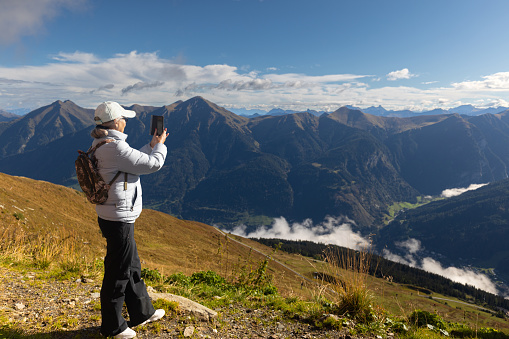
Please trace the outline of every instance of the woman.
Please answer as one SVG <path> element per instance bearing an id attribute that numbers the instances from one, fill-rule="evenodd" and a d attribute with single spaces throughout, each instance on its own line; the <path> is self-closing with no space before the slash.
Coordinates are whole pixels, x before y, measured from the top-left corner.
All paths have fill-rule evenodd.
<path id="1" fill-rule="evenodd" d="M 131 327 L 158 320 L 164 316 L 164 309 L 155 310 L 148 295 L 145 284 L 141 278 L 141 266 L 134 237 L 134 223 L 142 211 L 142 193 L 139 175 L 157 172 L 164 164 L 167 151 L 164 143 L 168 135 L 166 128 L 160 136 L 154 135 L 150 143 L 138 150 L 131 148 L 126 141 L 127 135 L 123 133 L 128 119 L 137 116 L 134 111 L 126 110 L 116 102 L 104 102 L 97 107 L 94 119 L 97 125 L 90 135 L 94 138 L 93 146 L 106 139 L 112 140 L 97 149 L 95 155 L 99 171 L 105 182 L 109 182 L 120 172 L 110 188 L 107 201 L 101 205 L 96 205 L 99 227 L 107 242 L 107 252 L 104 262 L 104 277 L 100 295 L 102 320 L 101 335 L 117 338 L 132 338 L 136 336 L 136 332 L 130 328 L 122 315 L 122 308 L 125 301 L 129 315 Z"/>

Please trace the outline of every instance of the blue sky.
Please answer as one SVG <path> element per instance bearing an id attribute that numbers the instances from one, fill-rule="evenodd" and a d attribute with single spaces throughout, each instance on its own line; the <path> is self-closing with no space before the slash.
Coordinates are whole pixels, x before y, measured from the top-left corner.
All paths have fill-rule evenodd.
<path id="1" fill-rule="evenodd" d="M 422 110 L 472 104 L 478 107 L 509 106 L 509 28 L 508 24 L 509 0 L 428 0 L 370 0 L 167 0 L 163 1 L 101 0 L 0 0 L 0 109 L 36 108 L 58 100 L 71 100 L 81 106 L 92 108 L 104 100 L 114 100 L 126 105 L 135 103 L 158 106 L 199 95 L 226 108 L 270 109 L 275 107 L 300 110 L 311 109 L 332 111 L 344 105 L 365 107 L 381 105 L 388 109 L 405 109 Z"/>

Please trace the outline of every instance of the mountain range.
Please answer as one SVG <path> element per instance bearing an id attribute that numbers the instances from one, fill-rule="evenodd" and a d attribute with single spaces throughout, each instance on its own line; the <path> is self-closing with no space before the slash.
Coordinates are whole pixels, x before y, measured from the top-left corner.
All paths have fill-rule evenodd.
<path id="1" fill-rule="evenodd" d="M 283 216 L 291 220 L 311 219 L 320 222 L 327 216 L 347 216 L 361 228 L 379 225 L 388 212 L 389 206 L 399 202 L 416 202 L 421 196 L 438 194 L 445 189 L 506 179 L 509 162 L 509 112 L 476 116 L 446 114 L 401 118 L 376 116 L 344 107 L 332 113 L 318 116 L 307 112 L 254 118 L 239 116 L 200 97 L 195 98 L 161 107 L 133 105 L 127 108 L 137 111 L 138 117 L 129 120 L 126 130 L 128 141 L 133 147 L 140 147 L 150 140 L 147 127 L 153 114 L 164 116 L 170 135 L 167 140 L 168 154 L 166 165 L 157 173 L 143 178 L 145 203 L 149 206 L 176 216 L 226 226 L 241 223 L 256 225 L 270 222 L 271 218 Z M 39 108 L 16 120 L 0 123 L 0 171 L 77 187 L 73 162 L 79 149 L 88 149 L 91 142 L 89 135 L 93 122 L 93 110 L 82 108 L 67 99 Z"/>
<path id="2" fill-rule="evenodd" d="M 495 107 L 479 108 L 472 105 L 463 105 L 448 109 L 436 109 L 424 111 L 400 110 L 388 110 L 381 106 L 373 106 L 365 108 L 361 108 L 350 105 L 345 106 L 350 109 L 363 111 L 365 113 L 373 115 L 389 117 L 412 117 L 425 115 L 448 114 L 456 113 L 466 115 L 479 115 L 488 113 L 495 114 L 505 111 L 509 108 L 501 106 Z M 319 111 L 308 109 L 304 111 L 294 110 L 287 110 L 279 108 L 274 108 L 268 111 L 257 109 L 235 108 L 231 108 L 230 111 L 238 115 L 244 116 L 249 118 L 253 118 L 265 115 L 272 115 L 274 116 L 306 112 L 318 116 L 331 113 L 332 112 Z M 29 110 L 24 108 L 7 111 L 0 109 L 0 122 L 13 120 L 29 112 Z"/>
<path id="3" fill-rule="evenodd" d="M 421 243 L 420 255 L 433 257 L 448 265 L 492 268 L 504 281 L 509 281 L 509 256 L 505 247 L 509 229 L 508 201 L 509 131 L 509 111 L 476 115 L 452 113 L 413 116 L 404 118 L 375 115 L 344 106 L 331 113 L 314 114 L 310 112 L 262 116 L 251 118 L 240 116 L 201 97 L 193 98 L 160 107 L 135 105 L 125 107 L 137 112 L 137 117 L 129 120 L 125 131 L 131 146 L 139 148 L 151 140 L 147 129 L 152 115 L 163 115 L 170 134 L 166 142 L 168 153 L 165 165 L 159 172 L 142 178 L 144 205 L 181 218 L 219 225 L 228 230 L 243 222 L 249 228 L 270 224 L 274 218 L 282 216 L 291 221 L 301 221 L 308 218 L 317 223 L 329 216 L 344 216 L 352 220 L 354 229 L 367 234 L 374 231 L 376 244 L 380 252 L 385 248 L 404 258 L 405 251 L 400 245 L 414 238 Z M 13 120 L 0 122 L 0 172 L 42 180 L 77 188 L 74 164 L 78 149 L 87 150 L 92 140 L 89 134 L 93 126 L 93 110 L 81 107 L 68 100 L 55 102 Z M 429 200 L 428 196 L 437 197 L 446 189 L 487 183 L 491 184 L 461 196 L 431 203 L 399 214 L 392 222 L 386 223 L 396 206 Z"/>
<path id="4" fill-rule="evenodd" d="M 424 111 L 400 110 L 388 110 L 381 106 L 373 106 L 365 108 L 361 108 L 347 104 L 347 108 L 355 110 L 360 110 L 366 113 L 379 116 L 392 117 L 412 117 L 426 115 L 447 114 L 451 114 L 455 113 L 467 115 L 479 115 L 487 113 L 495 114 L 505 111 L 509 108 L 500 106 L 496 107 L 478 108 L 471 105 L 463 105 L 448 109 L 436 109 Z M 264 115 L 279 115 L 299 113 L 304 111 L 289 110 L 285 110 L 278 108 L 271 109 L 270 111 L 267 111 L 252 109 L 235 108 L 230 110 L 234 113 L 252 118 Z M 309 108 L 306 112 L 319 116 L 323 114 L 329 114 L 330 112 L 311 110 Z"/>

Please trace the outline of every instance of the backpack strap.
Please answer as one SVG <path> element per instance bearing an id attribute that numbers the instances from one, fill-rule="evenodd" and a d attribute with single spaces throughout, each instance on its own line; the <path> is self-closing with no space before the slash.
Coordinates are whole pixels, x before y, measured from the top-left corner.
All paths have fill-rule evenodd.
<path id="1" fill-rule="evenodd" d="M 93 148 L 92 145 L 86 153 L 88 154 L 86 155 L 94 153 L 99 147 L 107 143 L 114 141 L 113 139 L 107 139 L 100 142 L 95 146 Z"/>
<path id="2" fill-rule="evenodd" d="M 121 173 L 121 171 L 118 171 L 112 180 L 110 181 L 109 185 L 110 187 L 113 183 L 118 177 Z M 125 184 L 124 187 L 126 186 Z"/>

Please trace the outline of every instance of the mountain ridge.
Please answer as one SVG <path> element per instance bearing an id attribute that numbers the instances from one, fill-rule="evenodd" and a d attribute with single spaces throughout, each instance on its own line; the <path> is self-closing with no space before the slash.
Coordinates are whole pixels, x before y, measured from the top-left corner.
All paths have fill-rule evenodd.
<path id="1" fill-rule="evenodd" d="M 509 278 L 509 254 L 507 250 L 506 241 L 509 236 L 509 178 L 479 188 L 448 199 L 432 202 L 417 208 L 405 211 L 399 215 L 388 225 L 380 231 L 376 240 L 377 246 L 380 251 L 385 248 L 404 257 L 407 253 L 397 245 L 411 238 L 418 240 L 421 245 L 419 251 L 420 256 L 439 256 L 440 261 L 446 264 L 460 266 L 471 265 L 475 267 L 487 267 L 495 269 L 497 275 L 505 280 L 507 285 Z"/>
<path id="2" fill-rule="evenodd" d="M 38 147 L 60 138 L 66 134 L 74 132 L 82 129 L 93 124 L 93 110 L 83 109 L 72 102 L 68 100 L 63 102 L 59 100 L 51 104 L 37 109 L 18 119 L 6 123 L 4 127 L 0 129 L 0 157 L 17 154 L 36 149 Z"/>

